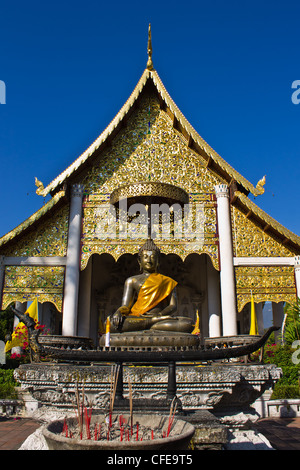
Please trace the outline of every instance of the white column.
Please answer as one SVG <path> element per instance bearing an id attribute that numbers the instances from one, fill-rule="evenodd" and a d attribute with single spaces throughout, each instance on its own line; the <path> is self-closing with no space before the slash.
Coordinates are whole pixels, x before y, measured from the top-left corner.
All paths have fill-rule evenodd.
<path id="1" fill-rule="evenodd" d="M 295 258 L 294 267 L 295 271 L 295 275 L 296 289 L 297 297 L 300 298 L 300 256 L 296 256 Z"/>
<path id="2" fill-rule="evenodd" d="M 223 333 L 224 336 L 233 335 L 237 335 L 236 306 L 236 296 L 235 281 L 233 261 L 233 255 L 232 238 L 229 193 L 228 186 L 224 184 L 216 185 L 215 189 L 217 200 L 217 214 L 219 241 L 220 276 L 221 290 L 221 305 L 222 311 Z"/>
<path id="3" fill-rule="evenodd" d="M 71 192 L 68 239 L 67 255 L 67 259 L 65 275 L 64 295 L 63 304 L 63 315 L 62 332 L 63 336 L 76 336 L 77 332 L 77 321 L 78 299 L 79 284 L 80 262 L 80 243 L 81 233 L 82 209 L 83 185 L 73 185 Z"/>
<path id="4" fill-rule="evenodd" d="M 207 263 L 207 298 L 208 304 L 209 326 L 209 337 L 216 337 L 221 336 L 221 316 L 220 293 L 219 272 L 213 267 L 211 262 L 209 260 Z"/>

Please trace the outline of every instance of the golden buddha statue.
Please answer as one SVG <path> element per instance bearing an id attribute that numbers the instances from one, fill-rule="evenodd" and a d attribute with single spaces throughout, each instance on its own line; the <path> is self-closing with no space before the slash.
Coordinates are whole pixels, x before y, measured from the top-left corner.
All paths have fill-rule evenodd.
<path id="1" fill-rule="evenodd" d="M 117 333 L 148 330 L 171 332 L 191 333 L 194 328 L 193 320 L 187 317 L 173 316 L 177 310 L 177 301 L 176 288 L 177 282 L 169 277 L 158 273 L 158 269 L 160 250 L 155 244 L 152 239 L 148 239 L 144 245 L 139 249 L 138 258 L 141 274 L 130 277 L 125 281 L 122 305 L 112 316 L 111 321 L 111 333 Z"/>

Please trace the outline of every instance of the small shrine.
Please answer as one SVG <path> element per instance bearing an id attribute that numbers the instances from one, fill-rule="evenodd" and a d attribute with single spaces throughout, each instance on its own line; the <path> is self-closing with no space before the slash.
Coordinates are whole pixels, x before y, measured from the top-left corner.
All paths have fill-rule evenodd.
<path id="1" fill-rule="evenodd" d="M 265 176 L 255 186 L 232 168 L 198 133 L 183 115 L 169 95 L 152 62 L 151 30 L 149 30 L 147 66 L 132 93 L 114 119 L 92 144 L 52 181 L 45 186 L 35 177 L 36 193 L 42 198 L 52 196 L 37 212 L 0 239 L 0 300 L 2 310 L 13 304 L 24 313 L 29 302 L 38 299 L 40 322 L 47 325 L 52 335 L 89 337 L 97 344 L 107 319 L 121 306 L 125 280 L 139 272 L 138 251 L 149 236 L 161 250 L 160 272 L 177 282 L 177 315 L 188 318 L 195 324 L 198 318 L 202 339 L 248 334 L 250 325 L 250 303 L 252 295 L 255 303 L 259 335 L 264 331 L 262 311 L 265 302 L 272 302 L 274 325 L 281 326 L 284 302 L 294 302 L 300 295 L 300 237 L 294 234 L 263 211 L 250 199 L 250 195 L 258 197 L 264 193 Z"/>

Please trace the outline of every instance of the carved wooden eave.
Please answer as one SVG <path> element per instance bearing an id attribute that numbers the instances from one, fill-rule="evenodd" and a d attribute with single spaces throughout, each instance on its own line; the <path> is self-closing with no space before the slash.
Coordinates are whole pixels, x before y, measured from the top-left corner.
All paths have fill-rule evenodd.
<path id="1" fill-rule="evenodd" d="M 32 215 L 14 229 L 7 233 L 7 234 L 0 238 L 0 247 L 2 247 L 10 242 L 20 235 L 25 233 L 28 230 L 32 229 L 36 224 L 41 222 L 45 217 L 49 217 L 54 209 L 58 207 L 60 203 L 62 203 L 65 198 L 65 191 L 61 190 L 54 195 L 51 199 Z"/>
<path id="2" fill-rule="evenodd" d="M 261 227 L 262 230 L 271 234 L 273 234 L 281 240 L 282 244 L 300 253 L 300 237 L 295 234 L 286 228 L 270 216 L 260 208 L 244 194 L 239 191 L 235 191 L 234 196 L 231 202 L 232 204 L 243 212 L 248 219 L 252 220 Z"/>
<path id="3" fill-rule="evenodd" d="M 188 146 L 205 159 L 210 170 L 218 174 L 230 184 L 231 180 L 235 180 L 240 190 L 247 194 L 250 192 L 255 196 L 262 194 L 262 190 L 254 186 L 233 168 L 219 155 L 206 142 L 195 130 L 181 112 L 172 99 L 166 90 L 156 70 L 145 69 L 135 88 L 129 98 L 121 109 L 105 130 L 101 134 L 71 165 L 44 188 L 38 191 L 40 195 L 45 196 L 49 193 L 53 195 L 67 180 L 76 176 L 92 160 L 94 156 L 99 154 L 100 150 L 106 146 L 114 136 L 122 127 L 135 107 L 138 106 L 138 98 L 145 89 L 150 86 L 154 86 L 159 97 L 161 108 L 169 115 L 172 120 L 174 128 L 184 136 Z"/>

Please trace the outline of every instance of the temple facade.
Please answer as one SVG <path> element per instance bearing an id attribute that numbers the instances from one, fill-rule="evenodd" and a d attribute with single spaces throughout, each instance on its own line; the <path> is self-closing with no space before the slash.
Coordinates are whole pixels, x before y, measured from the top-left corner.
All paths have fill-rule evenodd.
<path id="1" fill-rule="evenodd" d="M 52 334 L 61 334 L 67 336 L 87 336 L 96 341 L 102 324 L 122 303 L 122 294 L 125 278 L 138 273 L 137 252 L 149 234 L 149 216 L 150 220 L 150 234 L 162 252 L 160 271 L 178 281 L 178 314 L 194 318 L 199 311 L 201 333 L 205 338 L 249 333 L 251 294 L 254 298 L 259 331 L 264 329 L 262 310 L 266 302 L 272 302 L 274 325 L 281 326 L 284 302 L 294 302 L 300 295 L 300 238 L 281 225 L 257 206 L 249 197 L 264 194 L 264 178 L 255 187 L 236 171 L 201 138 L 180 111 L 169 95 L 152 63 L 151 50 L 149 46 L 147 66 L 131 95 L 114 119 L 89 148 L 64 171 L 45 187 L 36 178 L 37 192 L 41 197 L 52 196 L 39 210 L 13 230 L 0 239 L 0 298 L 2 310 L 15 302 L 24 311 L 28 302 L 38 298 L 40 321 L 48 326 Z M 170 204 L 152 207 L 151 214 L 143 196 L 161 194 Z"/>

